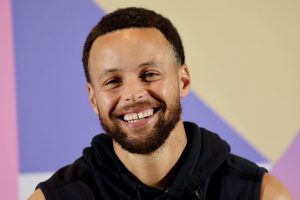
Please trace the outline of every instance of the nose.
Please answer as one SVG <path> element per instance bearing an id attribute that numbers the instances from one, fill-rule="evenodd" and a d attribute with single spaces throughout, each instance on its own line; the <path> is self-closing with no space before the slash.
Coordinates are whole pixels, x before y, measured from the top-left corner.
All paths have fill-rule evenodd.
<path id="1" fill-rule="evenodd" d="M 124 84 L 122 89 L 123 89 L 122 93 L 123 99 L 127 102 L 134 102 L 141 101 L 145 98 L 146 94 L 146 89 L 142 81 L 137 78 L 129 78 Z"/>

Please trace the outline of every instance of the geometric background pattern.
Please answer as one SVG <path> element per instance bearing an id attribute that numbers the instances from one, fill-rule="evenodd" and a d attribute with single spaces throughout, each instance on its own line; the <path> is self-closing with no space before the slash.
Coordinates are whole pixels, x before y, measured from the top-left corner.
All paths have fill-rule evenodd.
<path id="1" fill-rule="evenodd" d="M 182 36 L 192 77 L 192 93 L 182 101 L 184 119 L 195 122 L 199 125 L 217 133 L 231 145 L 232 152 L 269 167 L 272 173 L 284 182 L 295 198 L 300 196 L 296 182 L 299 178 L 300 160 L 297 154 L 300 150 L 300 84 L 299 80 L 300 64 L 298 57 L 300 53 L 300 24 L 298 24 L 300 4 L 296 2 L 284 3 L 269 1 L 262 3 L 241 3 L 231 0 L 225 5 L 221 2 L 208 3 L 203 1 L 196 3 L 189 3 L 181 1 L 108 1 L 79 1 L 63 0 L 41 1 L 20 1 L 2 0 L 0 7 L 0 143 L 1 149 L 0 154 L 2 162 L 0 169 L 0 199 L 23 199 L 34 190 L 36 182 L 26 182 L 22 177 L 39 177 L 41 173 L 51 173 L 58 168 L 71 162 L 79 156 L 83 148 L 88 145 L 92 137 L 102 131 L 88 103 L 81 57 L 82 46 L 87 34 L 97 21 L 106 13 L 119 7 L 130 6 L 140 6 L 153 9 L 169 17 L 178 29 Z M 30 189 L 25 191 L 19 185 L 29 185 Z"/>

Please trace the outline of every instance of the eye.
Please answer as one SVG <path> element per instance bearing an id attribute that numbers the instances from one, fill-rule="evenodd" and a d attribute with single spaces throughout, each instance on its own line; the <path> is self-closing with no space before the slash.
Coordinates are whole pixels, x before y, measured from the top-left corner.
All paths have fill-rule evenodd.
<path id="1" fill-rule="evenodd" d="M 160 79 L 160 73 L 158 72 L 152 71 L 148 71 L 146 72 L 141 75 L 141 79 L 145 80 L 146 81 L 155 81 L 159 79 Z"/>
<path id="2" fill-rule="evenodd" d="M 108 79 L 108 80 L 104 82 L 104 86 L 106 86 L 112 88 L 116 87 L 122 82 L 120 78 L 112 78 Z"/>

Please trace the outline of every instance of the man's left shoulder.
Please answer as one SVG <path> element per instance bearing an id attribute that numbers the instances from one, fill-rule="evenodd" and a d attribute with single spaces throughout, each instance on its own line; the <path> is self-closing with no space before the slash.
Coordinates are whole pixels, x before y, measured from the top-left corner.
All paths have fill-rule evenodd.
<path id="1" fill-rule="evenodd" d="M 292 198 L 291 194 L 289 192 L 285 186 L 274 176 L 268 173 L 265 173 L 263 177 L 263 181 L 262 182 L 260 199 L 263 200 L 291 200 Z"/>
<path id="2" fill-rule="evenodd" d="M 261 183 L 263 175 L 268 171 L 264 168 L 259 166 L 255 163 L 243 157 L 233 154 L 230 153 L 227 158 L 226 163 L 229 168 L 233 171 L 234 171 L 240 175 L 245 176 L 250 178 L 254 177 L 256 178 L 252 180 L 260 181 Z"/>

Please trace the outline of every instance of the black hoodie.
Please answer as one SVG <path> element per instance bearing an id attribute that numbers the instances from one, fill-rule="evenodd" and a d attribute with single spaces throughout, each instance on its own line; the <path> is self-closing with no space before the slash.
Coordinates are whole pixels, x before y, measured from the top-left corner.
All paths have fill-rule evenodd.
<path id="1" fill-rule="evenodd" d="M 230 146 L 216 134 L 199 127 L 195 124 L 186 121 L 184 124 L 188 140 L 188 143 L 180 158 L 172 171 L 172 179 L 168 188 L 164 191 L 149 187 L 145 185 L 128 173 L 125 167 L 116 155 L 112 147 L 112 140 L 105 134 L 100 134 L 94 137 L 92 141 L 91 147 L 85 148 L 82 156 L 72 164 L 64 167 L 57 171 L 51 178 L 44 182 L 40 183 L 37 187 L 42 190 L 47 200 L 88 200 L 97 199 L 114 200 L 119 199 L 130 200 L 153 199 L 157 200 L 164 199 L 217 199 L 231 200 L 238 199 L 259 199 L 262 178 L 266 170 L 247 160 L 230 153 Z"/>

